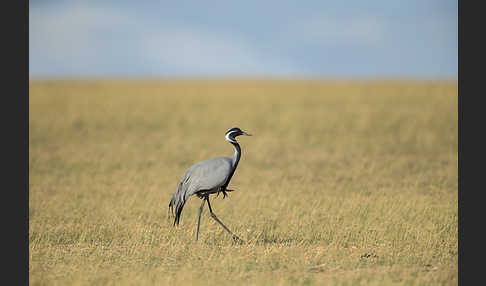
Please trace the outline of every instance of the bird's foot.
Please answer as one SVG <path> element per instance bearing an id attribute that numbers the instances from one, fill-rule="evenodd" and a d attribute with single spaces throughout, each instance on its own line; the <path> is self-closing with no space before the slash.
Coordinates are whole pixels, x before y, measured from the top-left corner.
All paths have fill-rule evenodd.
<path id="1" fill-rule="evenodd" d="M 246 242 L 237 236 L 233 234 L 233 242 L 241 244 Z"/>
<path id="2" fill-rule="evenodd" d="M 227 192 L 231 192 L 235 190 L 225 189 L 227 190 L 222 190 L 218 192 L 217 193 L 217 197 L 218 197 L 220 192 L 224 193 L 223 194 L 223 199 L 227 196 L 228 196 Z"/>
<path id="3" fill-rule="evenodd" d="M 226 191 L 219 191 L 218 193 L 217 191 L 217 197 L 219 197 L 220 192 L 224 193 L 223 194 L 223 200 L 227 195 Z"/>

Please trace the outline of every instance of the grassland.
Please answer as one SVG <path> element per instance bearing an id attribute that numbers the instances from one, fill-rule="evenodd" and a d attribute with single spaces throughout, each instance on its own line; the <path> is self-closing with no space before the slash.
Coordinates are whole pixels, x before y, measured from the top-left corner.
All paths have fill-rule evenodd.
<path id="1" fill-rule="evenodd" d="M 126 81 L 106 80 L 102 81 L 31 81 L 29 111 L 29 277 L 32 285 L 456 285 L 458 280 L 458 222 L 457 218 L 458 168 L 457 82 L 437 81 L 350 81 L 230 80 Z M 184 170 L 199 160 L 233 154 L 232 146 L 224 140 L 224 132 L 235 124 L 255 136 L 239 138 L 244 153 L 229 188 L 237 190 L 223 200 L 221 196 L 211 200 L 217 216 L 247 243 L 237 244 L 204 210 L 199 242 L 194 242 L 199 199 L 192 197 L 186 205 L 178 229 L 167 216 L 168 202 Z"/>

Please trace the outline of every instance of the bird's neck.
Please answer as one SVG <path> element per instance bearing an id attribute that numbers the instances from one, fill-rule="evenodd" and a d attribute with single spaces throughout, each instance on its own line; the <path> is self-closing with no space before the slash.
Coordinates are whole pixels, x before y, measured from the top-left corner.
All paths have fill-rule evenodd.
<path id="1" fill-rule="evenodd" d="M 235 151 L 233 157 L 233 173 L 236 168 L 239 162 L 241 155 L 241 149 L 238 143 L 232 143 L 231 141 L 231 143 L 234 147 Z"/>
<path id="2" fill-rule="evenodd" d="M 225 190 L 229 183 L 235 171 L 240 159 L 241 155 L 241 149 L 238 143 L 229 142 L 234 146 L 235 152 L 232 159 L 232 168 L 230 173 L 225 183 L 222 187 L 223 190 Z"/>

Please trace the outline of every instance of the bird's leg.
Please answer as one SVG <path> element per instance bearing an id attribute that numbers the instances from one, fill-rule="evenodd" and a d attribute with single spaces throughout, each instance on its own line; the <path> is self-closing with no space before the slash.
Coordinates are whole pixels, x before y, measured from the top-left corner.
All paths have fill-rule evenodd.
<path id="1" fill-rule="evenodd" d="M 207 198 L 205 196 L 202 201 L 202 202 L 201 206 L 199 210 L 198 221 L 196 236 L 196 241 L 198 241 L 198 235 L 199 231 L 200 223 L 201 216 L 205 202 Z"/>
<path id="2" fill-rule="evenodd" d="M 209 197 L 206 198 L 208 205 L 210 211 L 211 217 L 217 221 L 231 236 L 232 234 L 232 236 L 234 240 L 240 240 L 242 242 L 244 241 L 239 238 L 239 237 L 234 234 L 221 222 L 213 212 L 210 204 Z"/>

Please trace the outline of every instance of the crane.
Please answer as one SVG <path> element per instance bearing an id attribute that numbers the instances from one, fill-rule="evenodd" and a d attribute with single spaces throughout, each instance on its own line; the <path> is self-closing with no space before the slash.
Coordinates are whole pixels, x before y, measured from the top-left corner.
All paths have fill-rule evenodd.
<path id="1" fill-rule="evenodd" d="M 241 135 L 252 136 L 243 131 L 238 127 L 232 127 L 225 132 L 225 139 L 233 145 L 235 151 L 233 157 L 221 157 L 213 158 L 198 162 L 187 169 L 179 182 L 176 190 L 173 194 L 169 204 L 169 210 L 174 217 L 174 226 L 179 224 L 181 213 L 186 202 L 194 194 L 203 201 L 199 209 L 196 237 L 196 242 L 198 238 L 201 216 L 206 200 L 210 211 L 211 217 L 217 222 L 232 236 L 234 240 L 242 240 L 230 231 L 230 229 L 223 224 L 214 213 L 210 204 L 209 195 L 223 193 L 223 198 L 227 197 L 227 192 L 233 191 L 227 188 L 229 183 L 238 165 L 241 155 L 241 148 L 239 144 L 236 140 L 236 137 Z"/>

